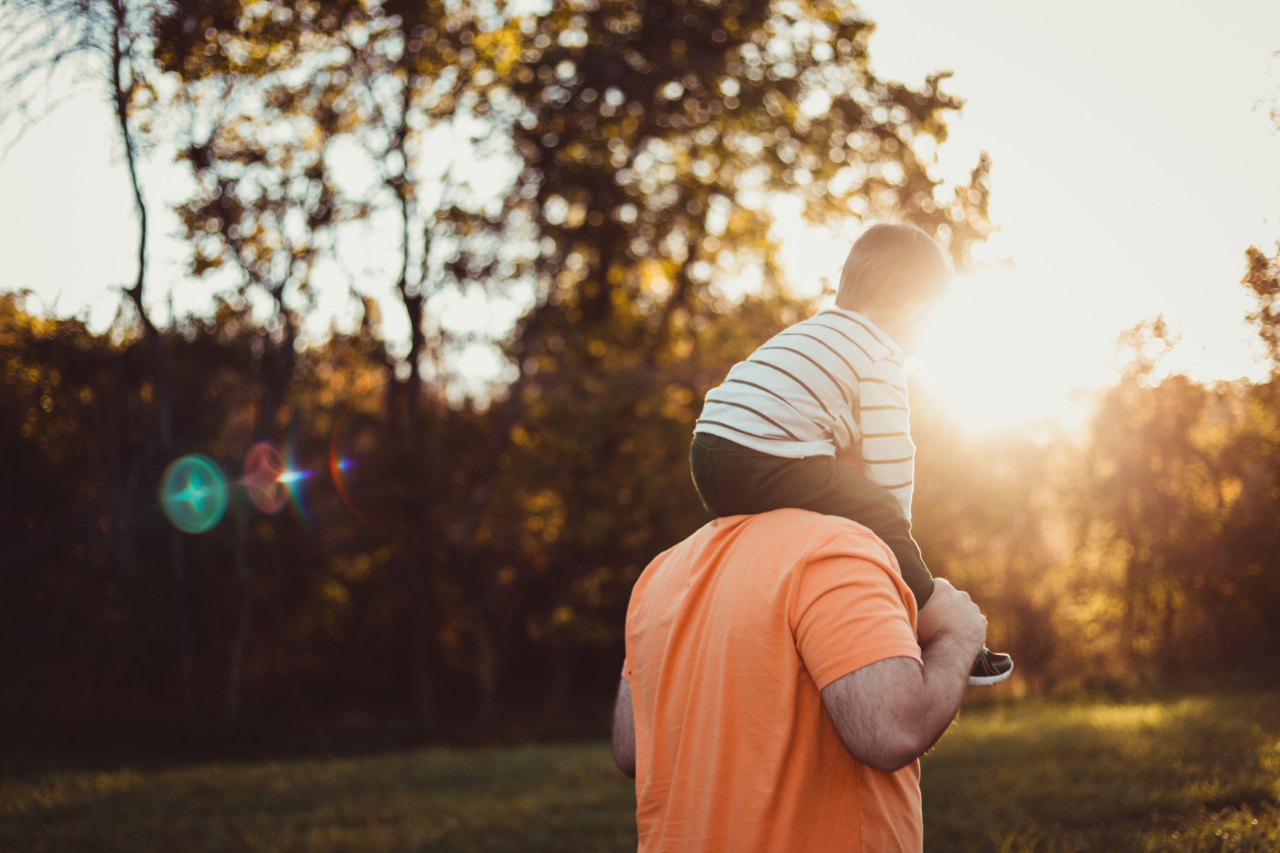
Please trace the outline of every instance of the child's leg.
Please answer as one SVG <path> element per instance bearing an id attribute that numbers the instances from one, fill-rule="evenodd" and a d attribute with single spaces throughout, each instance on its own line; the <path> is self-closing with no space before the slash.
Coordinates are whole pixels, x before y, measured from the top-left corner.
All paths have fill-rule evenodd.
<path id="1" fill-rule="evenodd" d="M 868 527 L 888 545 L 898 561 L 902 576 L 916 597 L 918 607 L 923 607 L 933 589 L 932 578 L 910 533 L 910 526 L 896 497 L 860 473 L 829 456 L 792 459 L 770 456 L 713 435 L 697 434 L 691 449 L 691 463 L 695 484 L 707 508 L 718 516 L 759 513 L 781 508 L 797 508 L 847 518 Z"/>
<path id="2" fill-rule="evenodd" d="M 826 514 L 848 518 L 870 529 L 890 548 L 897 560 L 902 577 L 916 598 L 918 608 L 922 608 L 933 592 L 933 578 L 910 531 L 910 522 L 906 517 L 900 501 L 889 492 L 855 469 L 831 457 L 811 457 L 800 461 L 815 486 L 800 482 L 800 486 L 808 489 L 810 497 L 801 507 Z"/>
<path id="3" fill-rule="evenodd" d="M 867 526 L 885 542 L 897 558 L 903 579 L 914 594 L 918 608 L 923 608 L 933 591 L 933 580 L 910 533 L 910 524 L 902 510 L 900 502 L 888 491 L 873 483 L 861 473 L 831 457 L 804 458 L 801 463 L 811 477 L 823 486 L 810 489 L 811 498 L 802 507 L 811 510 L 845 517 Z M 1008 654 L 995 653 L 984 647 L 972 667 L 969 679 L 970 685 L 992 685 L 1009 678 L 1015 665 Z"/>
<path id="4" fill-rule="evenodd" d="M 784 507 L 802 507 L 793 503 L 779 503 L 774 494 L 779 473 L 798 460 L 773 456 L 751 449 L 715 435 L 700 433 L 694 436 L 690 452 L 690 465 L 695 486 L 706 508 L 716 517 L 760 513 Z"/>
<path id="5" fill-rule="evenodd" d="M 715 477 L 723 464 L 723 456 L 716 452 L 721 444 L 730 444 L 717 437 L 706 434 L 695 433 L 690 450 L 690 466 L 695 488 L 706 509 L 718 518 L 730 514 L 724 512 L 715 491 Z"/>
<path id="6" fill-rule="evenodd" d="M 691 464 L 695 484 L 707 508 L 718 516 L 759 513 L 789 507 L 844 517 L 866 526 L 886 543 L 898 561 L 902 577 L 915 596 L 918 608 L 923 608 L 933 591 L 933 580 L 910 533 L 910 525 L 898 500 L 888 491 L 870 481 L 863 474 L 831 457 L 791 459 L 769 456 L 713 435 L 697 434 L 691 448 Z M 1011 657 L 983 648 L 970 673 L 969 684 L 991 685 L 1009 678 L 1014 666 Z"/>

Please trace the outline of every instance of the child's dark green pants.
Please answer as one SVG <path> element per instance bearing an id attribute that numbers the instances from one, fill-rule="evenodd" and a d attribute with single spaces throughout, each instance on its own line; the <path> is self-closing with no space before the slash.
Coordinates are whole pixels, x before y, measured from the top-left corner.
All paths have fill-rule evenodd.
<path id="1" fill-rule="evenodd" d="M 915 596 L 918 607 L 923 607 L 933 590 L 933 580 L 910 533 L 910 524 L 897 498 L 859 472 L 828 455 L 796 459 L 771 456 L 717 436 L 696 433 L 691 448 L 691 465 L 695 486 L 707 509 L 718 517 L 765 512 L 782 508 L 796 508 L 847 518 L 865 526 L 886 543 L 897 559 L 903 578 Z"/>

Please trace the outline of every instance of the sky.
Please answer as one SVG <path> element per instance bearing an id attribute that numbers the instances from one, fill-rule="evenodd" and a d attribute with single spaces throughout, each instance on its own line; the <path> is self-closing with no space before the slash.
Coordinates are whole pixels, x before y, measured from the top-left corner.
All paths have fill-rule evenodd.
<path id="1" fill-rule="evenodd" d="M 1280 3 L 1227 0 L 1211 4 L 1081 0 L 1068 6 L 1012 0 L 867 0 L 859 8 L 879 26 L 869 45 L 876 74 L 916 85 L 935 70 L 955 72 L 946 89 L 968 101 L 938 156 L 938 175 L 963 182 L 983 150 L 993 158 L 991 216 L 1002 231 L 991 241 L 991 256 L 1008 261 L 957 283 L 924 351 L 911 360 L 911 370 L 971 427 L 997 427 L 1053 410 L 1068 389 L 1115 381 L 1115 337 L 1125 328 L 1162 313 L 1182 337 L 1167 366 L 1205 380 L 1263 376 L 1252 333 L 1242 321 L 1251 304 L 1240 281 L 1249 244 L 1272 250 L 1280 236 L 1280 139 L 1267 113 L 1280 84 Z M 127 177 L 106 106 L 88 90 L 69 99 L 22 138 L 0 165 L 0 290 L 30 289 L 48 311 L 85 316 L 96 329 L 109 325 L 135 272 L 135 227 Z M 158 150 L 148 158 L 141 173 L 152 210 L 150 287 L 157 320 L 167 316 L 170 298 L 177 312 L 203 310 L 216 285 L 186 280 L 171 204 L 183 198 L 188 179 L 170 151 Z M 341 276 L 333 269 L 323 283 L 313 333 L 349 313 L 348 273 L 367 294 L 386 297 L 386 334 L 406 338 L 407 328 L 393 306 L 390 272 L 358 261 Z M 838 271 L 847 247 L 816 231 L 785 230 L 790 277 L 802 288 Z M 513 309 L 472 298 L 443 307 L 456 327 L 496 328 L 514 319 Z M 496 370 L 495 356 L 478 348 L 463 360 L 478 376 Z"/>
<path id="2" fill-rule="evenodd" d="M 939 157 L 940 174 L 963 181 L 984 149 L 993 157 L 991 218 L 1002 228 L 992 247 L 1014 265 L 958 282 L 925 350 L 911 360 L 911 370 L 969 423 L 997 426 L 1008 420 L 1053 410 L 1066 389 L 1114 382 L 1116 335 L 1144 319 L 1164 314 L 1183 338 L 1166 365 L 1202 380 L 1263 376 L 1254 335 L 1242 321 L 1251 303 L 1241 282 L 1247 245 L 1273 250 L 1280 237 L 1280 140 L 1267 112 L 1280 84 L 1280 3 L 1233 0 L 1209 4 L 1082 0 L 1068 5 L 1010 0 L 869 0 L 859 6 L 878 26 L 868 45 L 878 74 L 914 83 L 933 71 L 953 70 L 947 89 L 968 101 Z"/>

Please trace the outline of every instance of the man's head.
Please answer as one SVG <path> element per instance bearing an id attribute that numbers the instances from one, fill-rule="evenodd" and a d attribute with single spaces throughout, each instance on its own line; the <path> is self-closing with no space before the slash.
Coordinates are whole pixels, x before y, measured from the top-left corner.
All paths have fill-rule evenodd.
<path id="1" fill-rule="evenodd" d="M 951 265 L 933 238 L 919 228 L 906 224 L 877 224 L 867 229 L 855 243 L 845 263 L 836 300 L 836 307 L 861 313 L 876 321 L 910 354 L 919 348 L 930 309 L 945 299 L 950 289 Z"/>

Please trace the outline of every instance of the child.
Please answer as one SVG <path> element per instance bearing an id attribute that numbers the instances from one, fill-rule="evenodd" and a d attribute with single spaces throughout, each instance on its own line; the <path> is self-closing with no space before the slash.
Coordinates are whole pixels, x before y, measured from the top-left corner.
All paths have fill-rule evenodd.
<path id="1" fill-rule="evenodd" d="M 905 358 L 919 349 L 931 309 L 949 293 L 950 265 L 935 242 L 922 229 L 902 224 L 873 225 L 856 241 L 845 263 L 834 309 L 827 309 L 773 337 L 732 370 L 721 385 L 709 392 L 695 429 L 690 458 L 695 485 L 707 509 L 719 517 L 793 507 L 848 518 L 869 528 L 889 546 L 921 609 L 933 591 L 933 580 L 909 531 L 915 447 L 909 435 Z M 1005 680 L 1014 669 L 1011 657 L 983 649 L 972 669 L 969 684 L 986 685 Z"/>

